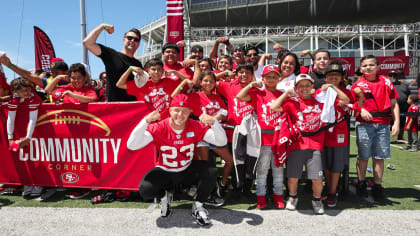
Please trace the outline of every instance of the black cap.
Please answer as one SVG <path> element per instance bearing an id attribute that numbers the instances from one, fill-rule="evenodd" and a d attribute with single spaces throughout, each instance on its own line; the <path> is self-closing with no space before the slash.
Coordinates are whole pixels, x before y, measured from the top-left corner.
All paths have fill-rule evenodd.
<path id="1" fill-rule="evenodd" d="M 200 51 L 198 52 L 203 52 L 203 47 L 199 45 L 195 45 L 191 48 L 191 52 Z"/>
<path id="2" fill-rule="evenodd" d="M 68 65 L 63 61 L 54 61 L 51 66 L 51 70 L 57 70 L 64 71 L 68 71 Z"/>
<path id="3" fill-rule="evenodd" d="M 343 67 L 339 64 L 329 64 L 326 69 L 325 74 L 327 74 L 331 72 L 338 72 L 342 74 L 343 76 L 345 73 Z"/>
<path id="4" fill-rule="evenodd" d="M 165 43 L 162 49 L 162 53 L 164 53 L 164 51 L 168 48 L 172 48 L 176 50 L 179 55 L 180 50 L 179 49 L 179 48 L 177 44 L 172 42 L 167 42 L 169 43 Z"/>

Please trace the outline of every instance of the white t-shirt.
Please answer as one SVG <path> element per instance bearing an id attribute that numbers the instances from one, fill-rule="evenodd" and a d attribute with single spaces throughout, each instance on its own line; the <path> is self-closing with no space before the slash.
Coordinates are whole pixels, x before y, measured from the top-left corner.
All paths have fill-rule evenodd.
<path id="1" fill-rule="evenodd" d="M 262 81 L 262 77 L 261 75 L 264 69 L 264 66 L 260 65 L 259 64 L 257 70 L 254 71 L 254 76 L 257 82 L 258 81 Z"/>
<path id="2" fill-rule="evenodd" d="M 294 86 L 296 75 L 292 73 L 291 75 L 284 79 L 280 82 L 277 84 L 276 89 L 281 91 L 284 92 L 285 92 L 290 89 L 294 88 Z"/>

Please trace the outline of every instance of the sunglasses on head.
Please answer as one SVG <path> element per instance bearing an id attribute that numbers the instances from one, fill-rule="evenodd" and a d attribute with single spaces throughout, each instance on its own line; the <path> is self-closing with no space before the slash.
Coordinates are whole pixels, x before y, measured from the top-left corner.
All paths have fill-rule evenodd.
<path id="1" fill-rule="evenodd" d="M 141 40 L 139 38 L 131 36 L 126 36 L 125 38 L 130 41 L 133 40 L 136 42 L 139 42 Z"/>
<path id="2" fill-rule="evenodd" d="M 256 56 L 258 56 L 258 53 L 251 53 L 246 55 L 249 57 Z"/>

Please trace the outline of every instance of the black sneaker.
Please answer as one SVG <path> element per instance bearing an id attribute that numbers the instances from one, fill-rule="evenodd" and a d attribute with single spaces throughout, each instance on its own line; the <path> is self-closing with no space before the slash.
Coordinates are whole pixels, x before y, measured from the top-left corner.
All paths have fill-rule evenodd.
<path id="1" fill-rule="evenodd" d="M 172 213 L 171 205 L 173 197 L 173 194 L 171 192 L 165 191 L 165 195 L 161 198 L 160 206 L 161 204 L 161 217 L 167 217 L 171 215 Z"/>
<path id="2" fill-rule="evenodd" d="M 357 187 L 357 195 L 360 197 L 367 198 L 368 196 L 367 185 L 366 180 L 362 181 L 359 181 Z"/>
<path id="3" fill-rule="evenodd" d="M 336 194 L 328 194 L 326 201 L 328 207 L 335 207 L 337 203 L 337 198 Z"/>
<path id="4" fill-rule="evenodd" d="M 210 225 L 211 223 L 210 219 L 208 217 L 208 211 L 203 207 L 203 203 L 196 201 L 194 201 L 192 205 L 192 216 L 197 224 L 201 225 L 202 226 Z"/>
<path id="5" fill-rule="evenodd" d="M 226 189 L 226 186 L 223 185 L 221 181 L 221 179 L 218 179 L 216 183 L 215 193 L 218 198 L 224 198 L 225 193 Z"/>
<path id="6" fill-rule="evenodd" d="M 216 196 L 212 194 L 212 196 L 211 194 L 205 203 L 203 204 L 208 205 L 209 205 L 217 207 L 221 206 L 225 203 L 224 202 L 223 198 L 219 198 Z"/>
<path id="7" fill-rule="evenodd" d="M 372 195 L 375 201 L 380 201 L 384 199 L 385 199 L 385 195 L 384 194 L 382 185 L 378 184 L 374 184 L 372 188 Z"/>

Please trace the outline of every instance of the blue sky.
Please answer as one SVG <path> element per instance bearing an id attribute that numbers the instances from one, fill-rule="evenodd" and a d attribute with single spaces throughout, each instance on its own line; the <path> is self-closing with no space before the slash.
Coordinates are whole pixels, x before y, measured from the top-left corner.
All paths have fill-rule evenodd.
<path id="1" fill-rule="evenodd" d="M 82 52 L 80 18 L 80 0 L 64 0 L 59 1 L 47 0 L 13 0 L 9 1 L 1 0 L 1 12 L 2 24 L 0 28 L 0 51 L 5 51 L 11 59 L 13 63 L 27 69 L 31 69 L 35 67 L 34 56 L 34 45 L 33 26 L 37 26 L 47 33 L 51 40 L 54 46 L 56 56 L 64 59 L 69 65 L 78 62 L 82 62 Z M 141 0 L 86 0 L 86 11 L 87 33 L 98 25 L 104 22 L 115 25 L 115 33 L 110 35 L 104 32 L 98 37 L 98 42 L 120 51 L 122 47 L 122 35 L 132 27 L 139 28 L 159 18 L 165 14 L 166 8 L 165 0 L 155 0 L 151 1 Z M 89 58 L 91 74 L 93 78 L 97 78 L 100 72 L 105 70 L 101 60 L 89 52 Z M 8 81 L 11 81 L 16 75 L 8 68 L 3 66 Z M 141 54 L 142 45 L 141 44 L 137 53 Z M 21 31 L 21 39 L 19 43 L 20 29 Z M 22 6 L 23 8 L 23 19 L 22 16 Z"/>

